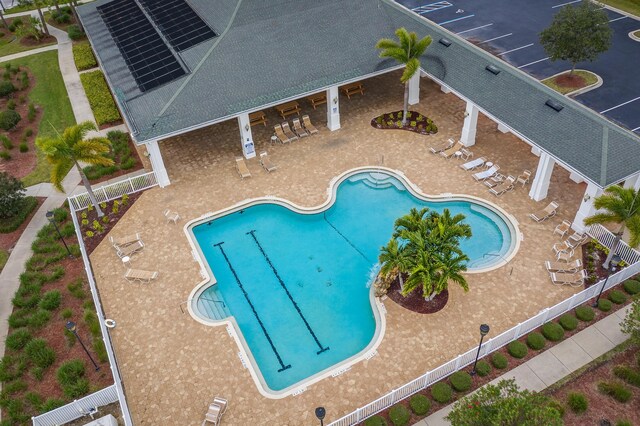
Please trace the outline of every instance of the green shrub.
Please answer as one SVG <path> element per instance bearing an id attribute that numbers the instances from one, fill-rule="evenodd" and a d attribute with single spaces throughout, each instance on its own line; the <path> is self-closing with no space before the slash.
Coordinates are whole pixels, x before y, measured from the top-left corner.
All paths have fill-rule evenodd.
<path id="1" fill-rule="evenodd" d="M 425 395 L 421 394 L 414 394 L 410 399 L 409 403 L 410 407 L 414 414 L 419 416 L 423 416 L 427 414 L 431 406 L 431 402 Z"/>
<path id="2" fill-rule="evenodd" d="M 84 312 L 83 318 L 89 329 L 89 330 L 93 337 L 100 337 L 101 333 L 100 324 L 97 315 L 95 311 L 91 309 L 86 309 Z"/>
<path id="3" fill-rule="evenodd" d="M 513 341 L 507 345 L 507 349 L 509 354 L 513 357 L 519 359 L 523 358 L 527 355 L 528 349 L 527 351 L 527 346 L 521 342 L 516 340 L 517 341 Z"/>
<path id="4" fill-rule="evenodd" d="M 32 136 L 33 134 L 33 130 L 30 128 L 26 128 L 24 132 L 24 136 L 27 138 Z"/>
<path id="5" fill-rule="evenodd" d="M 584 394 L 580 393 L 569 393 L 567 400 L 568 405 L 574 413 L 584 413 L 588 408 L 588 401 Z"/>
<path id="6" fill-rule="evenodd" d="M 394 406 L 390 409 L 389 414 L 390 419 L 394 426 L 403 426 L 408 425 L 411 415 L 410 411 L 403 405 L 399 404 Z"/>
<path id="7" fill-rule="evenodd" d="M 50 320 L 51 316 L 50 312 L 44 309 L 39 309 L 29 318 L 28 323 L 29 326 L 35 329 L 42 328 Z"/>
<path id="8" fill-rule="evenodd" d="M 25 352 L 29 358 L 35 365 L 44 369 L 48 367 L 54 363 L 56 358 L 55 352 L 48 346 L 46 340 L 38 338 L 30 341 L 25 347 Z"/>
<path id="9" fill-rule="evenodd" d="M 627 299 L 626 295 L 622 292 L 618 290 L 613 290 L 608 294 L 608 299 L 612 302 L 616 304 L 620 304 L 625 303 Z"/>
<path id="10" fill-rule="evenodd" d="M 83 278 L 79 278 L 73 282 L 68 284 L 67 287 L 68 291 L 75 297 L 79 299 L 83 299 L 86 297 L 86 293 L 83 288 Z"/>
<path id="11" fill-rule="evenodd" d="M 0 359 L 0 382 L 8 382 L 20 378 L 23 374 L 26 368 L 26 363 L 24 357 L 16 356 L 12 356 L 6 355 Z"/>
<path id="12" fill-rule="evenodd" d="M 15 91 L 16 89 L 14 85 L 9 81 L 3 81 L 1 82 L 0 83 L 0 97 L 3 97 L 9 95 Z"/>
<path id="13" fill-rule="evenodd" d="M 471 387 L 472 383 L 472 378 L 467 372 L 463 371 L 457 371 L 450 376 L 450 381 L 452 386 L 456 391 L 460 392 L 464 392 L 468 391 Z"/>
<path id="14" fill-rule="evenodd" d="M 5 151 L 0 151 L 0 158 L 7 161 L 11 160 L 12 157 L 9 152 Z"/>
<path id="15" fill-rule="evenodd" d="M 562 327 L 564 329 L 568 331 L 575 330 L 578 326 L 578 320 L 574 315 L 570 314 L 565 314 L 560 317 L 560 318 L 558 322 Z"/>
<path id="16" fill-rule="evenodd" d="M 16 106 L 16 102 L 12 99 L 10 99 L 7 103 L 7 109 L 10 110 L 15 110 Z"/>
<path id="17" fill-rule="evenodd" d="M 19 146 L 19 151 L 22 153 L 24 153 L 28 151 L 29 149 L 28 144 L 24 142 L 21 142 Z"/>
<path id="18" fill-rule="evenodd" d="M 108 361 L 108 357 L 105 345 L 104 344 L 103 340 L 97 339 L 93 341 L 93 347 L 100 362 L 106 362 Z"/>
<path id="19" fill-rule="evenodd" d="M 88 99 L 96 120 L 99 125 L 115 122 L 120 120 L 120 115 L 101 71 L 100 70 L 81 74 L 80 77 Z"/>
<path id="20" fill-rule="evenodd" d="M 595 318 L 595 312 L 590 306 L 584 305 L 576 308 L 575 311 L 576 316 L 579 320 L 584 321 L 586 322 L 591 321 Z"/>
<path id="21" fill-rule="evenodd" d="M 501 353 L 497 352 L 493 354 L 491 358 L 491 362 L 494 367 L 498 369 L 504 369 L 508 366 L 508 362 L 507 358 Z"/>
<path id="22" fill-rule="evenodd" d="M 5 342 L 6 346 L 11 349 L 16 351 L 23 348 L 32 338 L 32 336 L 27 329 L 21 328 L 8 335 Z"/>
<path id="23" fill-rule="evenodd" d="M 136 163 L 136 162 L 135 158 L 131 157 L 129 157 L 120 164 L 120 168 L 123 170 L 128 170 L 134 167 Z"/>
<path id="24" fill-rule="evenodd" d="M 42 396 L 34 392 L 29 392 L 25 394 L 25 398 L 33 408 L 37 410 L 42 404 L 44 400 Z"/>
<path id="25" fill-rule="evenodd" d="M 604 394 L 610 396 L 619 402 L 625 403 L 629 401 L 632 396 L 632 392 L 627 387 L 620 383 L 614 382 L 599 382 L 598 385 L 598 390 Z"/>
<path id="26" fill-rule="evenodd" d="M 491 367 L 489 363 L 483 360 L 479 360 L 476 366 L 476 370 L 477 374 L 481 377 L 484 377 L 490 374 L 491 370 Z"/>
<path id="27" fill-rule="evenodd" d="M 527 337 L 527 338 L 526 342 L 528 347 L 535 350 L 538 350 L 543 349 L 546 343 L 545 339 L 542 334 L 541 334 L 537 332 L 531 332 Z"/>
<path id="28" fill-rule="evenodd" d="M 84 378 L 85 372 L 85 367 L 83 362 L 79 360 L 71 360 L 63 363 L 57 370 L 56 375 L 58 381 L 62 388 L 65 395 L 69 398 L 77 398 L 89 392 L 89 382 Z"/>
<path id="29" fill-rule="evenodd" d="M 2 144 L 2 145 L 5 149 L 9 150 L 13 149 L 14 146 L 11 140 L 5 135 L 0 135 L 0 140 Z"/>
<path id="30" fill-rule="evenodd" d="M 367 426 L 387 426 L 387 422 L 386 422 L 385 418 L 382 417 L 378 415 L 376 415 L 365 420 L 364 425 Z"/>
<path id="31" fill-rule="evenodd" d="M 563 404 L 559 401 L 554 399 L 549 402 L 548 406 L 551 408 L 556 410 L 559 414 L 561 418 L 564 417 L 565 412 L 565 408 Z"/>
<path id="32" fill-rule="evenodd" d="M 431 387 L 431 395 L 434 400 L 442 404 L 447 403 L 451 400 L 452 396 L 452 388 L 447 383 L 443 382 L 438 382 Z"/>
<path id="33" fill-rule="evenodd" d="M 37 111 L 35 105 L 36 104 L 30 103 L 28 107 L 28 113 L 27 117 L 29 122 L 33 122 L 35 119 Z"/>
<path id="34" fill-rule="evenodd" d="M 15 111 L 11 110 L 8 110 L 0 112 L 0 128 L 7 131 L 15 127 L 21 119 L 21 116 Z"/>
<path id="35" fill-rule="evenodd" d="M 600 299 L 597 306 L 601 311 L 606 312 L 610 311 L 612 308 L 612 302 L 606 299 Z"/>
<path id="36" fill-rule="evenodd" d="M 636 371 L 633 369 L 623 365 L 619 365 L 614 367 L 613 371 L 615 375 L 619 378 L 632 385 L 640 388 L 640 372 Z"/>
<path id="37" fill-rule="evenodd" d="M 79 71 L 90 69 L 96 67 L 97 63 L 90 45 L 88 41 L 83 42 L 79 43 L 73 45 L 73 54 L 76 67 Z"/>
<path id="38" fill-rule="evenodd" d="M 63 406 L 65 405 L 65 402 L 62 400 L 54 398 L 48 398 L 42 405 L 40 411 L 40 413 L 44 413 Z"/>
<path id="39" fill-rule="evenodd" d="M 45 293 L 40 301 L 39 306 L 41 309 L 45 309 L 49 311 L 52 311 L 58 308 L 61 302 L 61 293 L 57 290 L 53 290 Z"/>
<path id="40" fill-rule="evenodd" d="M 67 24 L 71 22 L 71 15 L 67 13 L 54 11 L 52 14 L 52 19 L 58 24 Z"/>
<path id="41" fill-rule="evenodd" d="M 23 391 L 27 389 L 27 384 L 23 381 L 19 379 L 12 382 L 7 383 L 3 385 L 3 393 L 10 395 L 12 395 Z"/>
<path id="42" fill-rule="evenodd" d="M 73 311 L 69 308 L 65 308 L 61 313 L 61 317 L 64 319 L 68 319 L 72 317 L 73 313 Z"/>
<path id="43" fill-rule="evenodd" d="M 626 420 L 622 420 L 617 422 L 616 421 L 616 426 L 633 426 L 633 425 L 630 421 Z"/>
<path id="44" fill-rule="evenodd" d="M 42 381 L 44 376 L 44 369 L 36 366 L 31 369 L 31 373 L 34 378 L 38 381 Z"/>
<path id="45" fill-rule="evenodd" d="M 29 323 L 29 317 L 28 315 L 29 311 L 25 310 L 19 310 L 14 312 L 9 316 L 8 321 L 10 328 L 19 328 L 27 326 Z"/>
<path id="46" fill-rule="evenodd" d="M 549 322 L 544 324 L 542 328 L 542 332 L 543 336 L 549 340 L 554 342 L 562 340 L 564 336 L 564 329 L 558 324 L 553 322 Z"/>
<path id="47" fill-rule="evenodd" d="M 634 280 L 628 280 L 623 283 L 623 288 L 628 294 L 633 295 L 640 293 L 640 281 Z"/>
<path id="48" fill-rule="evenodd" d="M 69 25 L 67 28 L 67 32 L 70 39 L 74 41 L 81 40 L 84 36 L 84 34 L 78 25 Z"/>

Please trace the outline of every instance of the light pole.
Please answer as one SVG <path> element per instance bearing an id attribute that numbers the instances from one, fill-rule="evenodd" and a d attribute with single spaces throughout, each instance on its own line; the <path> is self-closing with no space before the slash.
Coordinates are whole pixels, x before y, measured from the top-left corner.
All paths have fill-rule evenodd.
<path id="1" fill-rule="evenodd" d="M 602 293 L 603 292 L 607 282 L 612 273 L 616 271 L 617 267 L 620 263 L 622 260 L 618 254 L 614 254 L 610 262 L 609 267 L 607 271 L 607 276 L 603 284 L 595 301 L 592 305 L 594 308 L 598 306 L 598 303 Z"/>
<path id="2" fill-rule="evenodd" d="M 320 420 L 320 426 L 323 426 L 323 419 L 325 418 L 326 412 L 325 408 L 323 407 L 318 407 L 315 409 L 315 413 L 316 417 Z"/>
<path id="3" fill-rule="evenodd" d="M 91 355 L 82 341 L 77 333 L 76 329 L 76 325 L 73 321 L 68 321 L 66 324 L 66 329 L 73 333 L 79 342 L 94 366 L 96 371 L 100 370 L 100 368 L 96 363 L 91 356 Z"/>
<path id="4" fill-rule="evenodd" d="M 54 218 L 54 213 L 51 211 L 47 211 L 46 216 L 48 220 L 54 227 L 67 252 L 69 257 L 73 257 L 73 256 L 69 249 L 58 227 Z"/>
<path id="5" fill-rule="evenodd" d="M 480 327 L 480 333 L 481 337 L 478 348 L 476 356 L 472 370 L 470 373 L 471 376 L 474 376 L 476 373 L 476 367 L 484 336 L 488 334 L 490 330 L 490 326 L 486 324 L 482 324 Z"/>

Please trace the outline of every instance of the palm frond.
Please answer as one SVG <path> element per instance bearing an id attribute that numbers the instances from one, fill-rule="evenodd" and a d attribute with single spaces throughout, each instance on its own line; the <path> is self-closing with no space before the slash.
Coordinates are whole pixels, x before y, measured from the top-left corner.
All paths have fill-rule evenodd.
<path id="1" fill-rule="evenodd" d="M 586 225 L 603 224 L 614 222 L 618 222 L 619 215 L 611 213 L 598 213 L 584 219 L 584 222 Z"/>
<path id="2" fill-rule="evenodd" d="M 636 214 L 630 218 L 626 222 L 626 227 L 628 228 L 630 235 L 629 245 L 635 248 L 640 246 L 640 214 Z"/>
<path id="3" fill-rule="evenodd" d="M 398 48 L 388 48 L 380 52 L 379 57 L 383 58 L 388 57 L 394 59 L 398 62 L 403 64 L 407 62 L 408 58 L 407 57 L 407 52 L 401 48 L 397 47 Z"/>
<path id="4" fill-rule="evenodd" d="M 419 59 L 414 58 L 410 58 L 406 64 L 403 74 L 400 79 L 402 83 L 408 82 L 415 74 L 415 73 L 419 71 L 420 65 Z"/>
<path id="5" fill-rule="evenodd" d="M 72 165 L 72 161 L 65 159 L 62 160 L 51 164 L 52 166 L 50 176 L 51 182 L 55 189 L 60 192 L 64 192 L 64 189 L 62 185 L 63 180 L 65 177 L 67 172 Z"/>
<path id="6" fill-rule="evenodd" d="M 412 48 L 412 56 L 417 57 L 423 55 L 426 50 L 430 45 L 433 39 L 429 36 L 425 36 L 425 37 L 418 41 L 417 42 Z"/>
<path id="7" fill-rule="evenodd" d="M 398 38 L 400 46 L 406 51 L 408 51 L 410 47 L 411 43 L 411 37 L 407 30 L 403 27 L 396 29 L 395 33 Z"/>
<path id="8" fill-rule="evenodd" d="M 396 41 L 389 39 L 381 39 L 376 43 L 375 48 L 378 49 L 388 49 L 401 48 L 401 47 Z"/>

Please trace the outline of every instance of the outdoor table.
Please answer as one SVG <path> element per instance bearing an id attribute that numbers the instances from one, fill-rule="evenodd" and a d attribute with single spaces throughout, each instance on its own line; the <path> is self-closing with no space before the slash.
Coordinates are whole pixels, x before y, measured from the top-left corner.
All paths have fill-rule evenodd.
<path id="1" fill-rule="evenodd" d="M 295 114 L 299 115 L 300 110 L 299 105 L 297 101 L 292 101 L 287 103 L 275 106 L 275 108 L 279 113 L 282 117 L 284 120 L 289 115 Z"/>

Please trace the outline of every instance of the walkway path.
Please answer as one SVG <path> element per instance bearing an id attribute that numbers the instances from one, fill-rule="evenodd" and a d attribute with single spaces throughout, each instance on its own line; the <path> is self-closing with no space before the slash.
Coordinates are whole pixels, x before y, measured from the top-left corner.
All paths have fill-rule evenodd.
<path id="1" fill-rule="evenodd" d="M 611 350 L 629 338 L 620 331 L 620 323 L 632 305 L 628 305 L 623 308 L 581 331 L 569 338 L 536 356 L 523 364 L 493 380 L 490 384 L 495 384 L 501 380 L 514 378 L 519 388 L 534 391 L 541 391 Z M 441 426 L 450 424 L 445 418 L 452 409 L 453 403 L 415 424 L 417 426 Z"/>
<path id="2" fill-rule="evenodd" d="M 58 48 L 58 44 L 47 46 L 26 51 L 14 54 L 4 56 L 0 57 L 0 62 L 7 62 L 16 59 L 45 52 L 59 49 Z"/>

